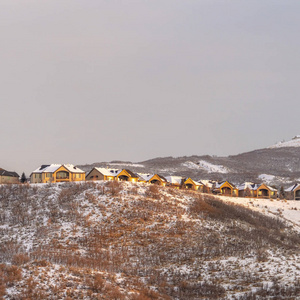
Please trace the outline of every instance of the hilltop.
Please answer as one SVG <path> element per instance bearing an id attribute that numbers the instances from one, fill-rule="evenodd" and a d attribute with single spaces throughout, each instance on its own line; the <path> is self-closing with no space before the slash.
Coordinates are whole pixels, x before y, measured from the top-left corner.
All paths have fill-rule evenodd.
<path id="1" fill-rule="evenodd" d="M 135 172 L 148 173 L 157 173 L 164 176 L 173 175 L 178 175 L 190 177 L 196 180 L 210 179 L 213 180 L 228 180 L 236 184 L 241 183 L 245 181 L 260 182 L 264 181 L 269 184 L 274 185 L 279 189 L 282 186 L 287 187 L 296 181 L 300 181 L 300 138 L 297 136 L 290 141 L 279 143 L 268 148 L 256 150 L 236 155 L 225 157 L 219 157 L 206 155 L 202 156 L 192 155 L 194 156 L 172 157 L 162 157 L 134 163 L 130 162 L 115 161 L 111 162 L 102 162 L 78 166 L 83 170 L 88 171 L 95 167 L 127 168 Z"/>
<path id="2" fill-rule="evenodd" d="M 0 292 L 7 299 L 210 299 L 241 299 L 275 297 L 295 298 L 300 292 L 300 235 L 300 202 L 295 201 L 230 198 L 219 198 L 206 194 L 139 183 L 99 181 L 78 183 L 23 185 L 0 185 Z"/>

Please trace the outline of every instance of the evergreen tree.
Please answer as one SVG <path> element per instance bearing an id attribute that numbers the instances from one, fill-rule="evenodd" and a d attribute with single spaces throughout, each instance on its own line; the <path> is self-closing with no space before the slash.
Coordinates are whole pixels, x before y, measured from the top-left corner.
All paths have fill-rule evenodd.
<path id="1" fill-rule="evenodd" d="M 26 183 L 27 181 L 27 179 L 25 173 L 23 172 L 21 176 L 21 180 L 20 178 L 21 183 Z"/>

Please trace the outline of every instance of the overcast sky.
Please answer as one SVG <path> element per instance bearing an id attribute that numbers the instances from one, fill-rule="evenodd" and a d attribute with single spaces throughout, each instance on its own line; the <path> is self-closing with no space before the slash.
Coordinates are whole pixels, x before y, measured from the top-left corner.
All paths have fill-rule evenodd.
<path id="1" fill-rule="evenodd" d="M 0 72 L 1 168 L 29 173 L 40 165 L 48 163 L 67 163 L 80 164 L 116 160 L 140 161 L 160 156 L 209 155 L 229 155 L 266 147 L 283 139 L 289 139 L 300 133 L 299 122 L 300 110 L 300 17 L 300 1 L 266 0 L 262 1 L 188 0 L 133 1 L 95 0 L 0 0 L 0 32 L 1 42 L 0 59 L 1 65 Z"/>

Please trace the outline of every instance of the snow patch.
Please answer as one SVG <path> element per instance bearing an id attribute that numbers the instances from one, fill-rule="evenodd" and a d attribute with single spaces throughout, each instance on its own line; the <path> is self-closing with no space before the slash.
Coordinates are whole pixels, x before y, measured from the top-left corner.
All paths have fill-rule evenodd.
<path id="1" fill-rule="evenodd" d="M 182 164 L 182 165 L 191 169 L 199 169 L 207 171 L 209 173 L 222 173 L 224 174 L 229 172 L 230 171 L 227 167 L 220 165 L 215 165 L 206 161 L 202 160 L 201 160 L 197 163 L 199 164 L 189 161 L 188 161 Z"/>

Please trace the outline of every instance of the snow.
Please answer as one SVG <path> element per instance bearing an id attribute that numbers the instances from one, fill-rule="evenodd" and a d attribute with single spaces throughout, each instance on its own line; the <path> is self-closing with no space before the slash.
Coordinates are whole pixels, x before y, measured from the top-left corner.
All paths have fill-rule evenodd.
<path id="1" fill-rule="evenodd" d="M 53 173 L 57 170 L 62 166 L 63 166 L 69 171 L 72 173 L 85 173 L 84 171 L 78 168 L 71 164 L 63 164 L 65 165 L 59 164 L 52 164 L 50 165 L 45 165 L 45 167 L 43 168 L 40 167 L 34 171 L 32 172 L 35 173 Z"/>
<path id="2" fill-rule="evenodd" d="M 282 141 L 278 143 L 277 143 L 274 145 L 267 147 L 270 149 L 278 148 L 289 147 L 300 147 L 300 135 L 295 136 L 292 140 L 285 142 L 286 141 Z"/>
<path id="3" fill-rule="evenodd" d="M 122 170 L 116 169 L 100 168 L 96 167 L 94 168 L 102 174 L 106 176 L 115 176 L 119 174 Z"/>
<path id="4" fill-rule="evenodd" d="M 258 177 L 259 179 L 263 181 L 268 183 L 274 180 L 275 176 L 274 175 L 266 174 L 260 174 Z"/>
<path id="5" fill-rule="evenodd" d="M 145 166 L 141 164 L 129 163 L 107 163 L 110 165 L 123 166 L 138 167 L 145 167 Z"/>
<path id="6" fill-rule="evenodd" d="M 183 178 L 184 177 L 178 176 L 168 176 L 166 177 L 165 177 L 168 182 L 174 184 L 181 184 L 181 182 Z"/>
<path id="7" fill-rule="evenodd" d="M 209 173 L 220 173 L 224 174 L 229 172 L 229 170 L 227 167 L 220 165 L 215 165 L 206 161 L 202 160 L 201 160 L 197 163 L 199 164 L 189 161 L 188 161 L 182 164 L 182 165 L 191 169 L 199 169 L 207 171 Z"/>

